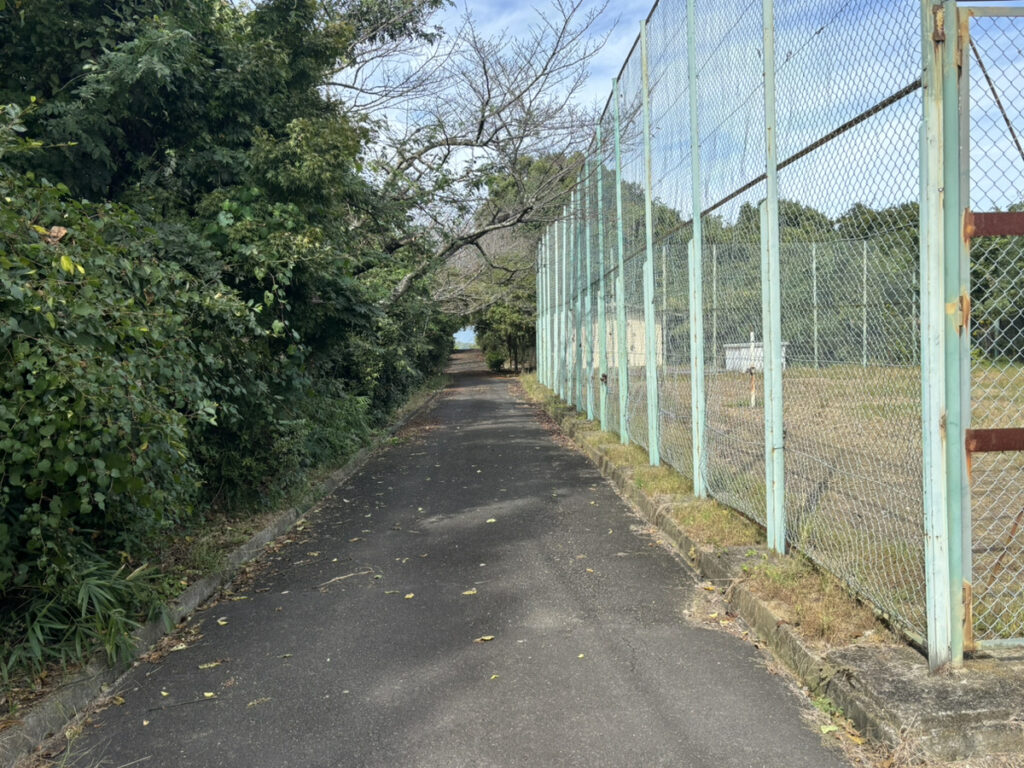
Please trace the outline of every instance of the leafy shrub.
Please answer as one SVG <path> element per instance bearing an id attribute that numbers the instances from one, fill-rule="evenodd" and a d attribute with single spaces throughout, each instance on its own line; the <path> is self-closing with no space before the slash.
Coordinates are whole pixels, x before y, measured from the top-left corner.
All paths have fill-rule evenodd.
<path id="1" fill-rule="evenodd" d="M 65 187 L 10 172 L 0 158 L 0 288 L 0 468 L 0 601 L 8 642 L 18 626 L 26 627 L 30 660 L 37 665 L 65 640 L 83 641 L 83 633 L 110 640 L 125 626 L 125 607 L 115 595 L 137 591 L 115 577 L 121 562 L 139 562 L 153 533 L 191 516 L 199 482 L 188 449 L 189 424 L 214 419 L 215 407 L 200 376 L 186 328 L 189 316 L 207 300 L 194 279 L 172 263 L 159 263 L 149 254 L 152 232 L 136 214 L 113 204 L 93 205 L 71 200 Z M 82 599 L 98 583 L 105 580 L 112 599 Z M 68 635 L 70 616 L 77 616 L 78 629 Z"/>
<path id="2" fill-rule="evenodd" d="M 490 349 L 485 352 L 485 361 L 488 368 L 494 372 L 500 372 L 506 360 L 506 355 L 504 349 Z"/>

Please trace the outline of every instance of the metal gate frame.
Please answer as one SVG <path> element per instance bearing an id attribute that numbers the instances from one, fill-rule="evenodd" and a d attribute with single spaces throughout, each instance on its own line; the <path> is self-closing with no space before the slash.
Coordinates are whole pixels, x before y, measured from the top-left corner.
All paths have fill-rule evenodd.
<path id="1" fill-rule="evenodd" d="M 966 370 L 963 404 L 964 448 L 966 471 L 963 516 L 964 544 L 963 550 L 964 606 L 964 650 L 973 650 L 1024 646 L 1024 633 L 1020 637 L 996 639 L 975 639 L 972 607 L 974 595 L 972 533 L 970 507 L 971 467 L 973 453 L 1024 451 L 1024 427 L 972 429 L 970 423 L 971 365 L 970 348 L 970 333 L 965 330 L 963 336 L 967 346 L 965 364 Z M 970 82 L 971 18 L 1011 17 L 1024 18 L 1024 7 L 958 7 L 957 61 L 959 72 L 959 133 L 960 193 L 963 201 L 970 202 Z M 962 306 L 965 328 L 969 328 L 970 316 L 969 280 L 971 238 L 987 236 L 1024 236 L 1024 213 L 971 211 L 969 204 L 963 206 L 961 237 L 962 261 L 965 265 L 967 284 L 966 303 Z"/>

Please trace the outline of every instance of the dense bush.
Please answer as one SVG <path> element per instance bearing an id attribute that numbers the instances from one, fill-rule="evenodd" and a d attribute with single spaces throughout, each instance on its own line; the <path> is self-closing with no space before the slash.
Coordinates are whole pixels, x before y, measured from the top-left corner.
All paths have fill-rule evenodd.
<path id="1" fill-rule="evenodd" d="M 133 593 L 117 575 L 119 560 L 132 561 L 156 530 L 182 522 L 192 514 L 199 487 L 188 444 L 191 423 L 213 419 L 216 412 L 195 360 L 195 348 L 187 333 L 188 317 L 208 299 L 196 280 L 174 263 L 154 259 L 151 232 L 133 212 L 113 204 L 91 205 L 72 200 L 64 187 L 10 172 L 0 157 L 0 280 L 0 352 L 3 362 L 0 372 L 0 585 L 8 643 L 28 629 L 35 658 L 67 654 L 67 644 L 58 641 L 67 633 L 78 645 L 89 644 L 66 625 L 71 605 L 81 615 L 90 634 L 118 639 L 126 608 L 116 596 L 85 598 L 87 583 L 105 571 L 113 592 Z"/>
<path id="2" fill-rule="evenodd" d="M 114 656 L 126 647 L 126 633 L 156 601 L 144 564 L 162 559 L 158 547 L 173 532 L 225 507 L 237 513 L 273 503 L 315 469 L 349 456 L 407 395 L 445 362 L 459 320 L 441 315 L 422 280 L 391 302 L 392 287 L 419 257 L 405 207 L 372 185 L 361 155 L 370 135 L 363 116 L 348 114 L 320 88 L 330 67 L 350 55 L 368 10 L 358 3 L 330 14 L 315 0 L 269 0 L 245 10 L 214 0 L 145 0 L 123 3 L 38 1 L 0 4 L 0 624 L 0 668 L 8 677 L 55 660 L 78 659 L 100 644 Z M 387 245 L 397 240 L 414 244 L 397 251 Z M 397 28 L 379 35 L 415 33 Z"/>

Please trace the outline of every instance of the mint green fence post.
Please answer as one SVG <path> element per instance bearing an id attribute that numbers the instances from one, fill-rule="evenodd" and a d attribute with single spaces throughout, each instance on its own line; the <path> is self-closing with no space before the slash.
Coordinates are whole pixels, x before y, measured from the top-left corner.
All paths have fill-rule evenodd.
<path id="1" fill-rule="evenodd" d="M 696 41 L 695 0 L 687 0 L 687 58 L 689 102 L 692 238 L 688 247 L 689 316 L 690 328 L 691 399 L 693 482 L 693 494 L 700 499 L 707 496 L 704 465 L 705 407 L 703 301 L 703 237 L 701 216 L 702 204 L 700 165 L 700 144 L 698 118 L 698 76 L 696 62 Z"/>
<path id="2" fill-rule="evenodd" d="M 970 305 L 969 280 L 969 255 L 963 240 L 963 213 L 969 202 L 967 190 L 961 187 L 961 142 L 959 40 L 960 34 L 957 4 L 954 0 L 945 0 L 943 4 L 944 38 L 941 60 L 942 77 L 943 215 L 943 305 L 955 311 L 945 311 L 944 359 L 946 434 L 947 529 L 949 534 L 950 626 L 950 661 L 955 668 L 963 665 L 965 608 L 964 572 L 965 562 L 970 563 L 970 529 L 964 530 L 963 521 L 970 519 L 969 481 L 967 476 L 965 434 L 970 412 L 970 353 L 967 314 Z"/>
<path id="3" fill-rule="evenodd" d="M 647 22 L 643 21 L 641 27 L 642 103 L 643 119 L 644 161 L 645 233 L 646 257 L 643 266 L 643 294 L 644 306 L 648 431 L 648 453 L 651 466 L 660 466 L 659 411 L 657 366 L 658 358 L 658 336 L 656 328 L 653 239 L 651 135 L 647 38 Z"/>
<path id="4" fill-rule="evenodd" d="M 549 226 L 545 231 L 543 242 L 545 263 L 545 295 L 546 309 L 544 322 L 545 338 L 545 372 L 544 385 L 550 388 L 551 384 L 553 341 L 552 335 L 554 302 L 553 301 L 553 269 L 551 245 L 551 227 Z"/>
<path id="5" fill-rule="evenodd" d="M 629 387 L 627 338 L 626 327 L 624 247 L 622 185 L 621 138 L 621 122 L 618 78 L 613 80 L 614 123 L 615 127 L 614 141 L 615 161 L 617 253 L 616 301 L 618 366 L 619 426 L 620 442 L 625 445 L 629 444 L 628 414 L 628 391 Z"/>
<path id="6" fill-rule="evenodd" d="M 603 170 L 604 160 L 601 152 L 602 142 L 600 121 L 597 123 L 596 134 L 597 155 L 596 180 L 597 251 L 599 256 L 598 267 L 599 280 L 598 293 L 598 367 L 600 385 L 599 398 L 599 417 L 602 430 L 607 430 L 607 339 L 605 283 L 605 254 L 603 216 Z"/>
<path id="7" fill-rule="evenodd" d="M 563 229 L 563 246 L 565 270 L 565 300 L 563 310 L 564 337 L 563 341 L 564 369 L 564 389 L 562 395 L 562 399 L 567 402 L 571 402 L 572 394 L 572 363 L 573 357 L 571 345 L 572 271 L 572 256 L 571 223 L 569 218 L 571 207 L 567 205 L 564 212 Z"/>
<path id="8" fill-rule="evenodd" d="M 592 321 L 593 300 L 592 279 L 591 212 L 592 203 L 590 189 L 591 180 L 590 176 L 591 170 L 589 160 L 584 160 L 584 175 L 585 185 L 583 193 L 582 222 L 584 233 L 583 247 L 585 262 L 585 277 L 584 282 L 586 293 L 584 312 L 586 337 L 585 356 L 586 360 L 585 371 L 586 400 L 587 418 L 592 421 L 595 417 L 594 378 L 594 327 Z"/>
<path id="9" fill-rule="evenodd" d="M 762 337 L 766 438 L 766 500 L 767 542 L 770 549 L 785 553 L 784 466 L 781 318 L 781 281 L 777 173 L 777 152 L 775 88 L 774 25 L 774 0 L 763 0 L 763 40 L 765 124 L 766 199 L 763 204 L 761 238 L 764 257 L 762 261 L 763 324 Z"/>
<path id="10" fill-rule="evenodd" d="M 578 411 L 583 411 L 583 293 L 584 289 L 583 280 L 583 222 L 580 215 L 580 201 L 582 197 L 580 189 L 580 178 L 577 177 L 577 187 L 572 192 L 572 260 L 574 264 L 573 274 L 575 279 L 575 364 L 574 368 L 575 378 L 575 399 L 572 403 Z"/>
<path id="11" fill-rule="evenodd" d="M 934 39 L 945 30 L 937 28 L 935 6 L 928 0 L 922 0 L 923 119 L 920 130 L 920 295 L 923 463 L 923 484 L 928 657 L 930 670 L 937 670 L 952 661 L 952 612 L 953 594 L 950 562 L 945 443 L 944 296 L 943 155 L 942 42 Z"/>
<path id="12" fill-rule="evenodd" d="M 559 309 L 558 328 L 559 332 L 558 347 L 559 366 L 557 391 L 560 398 L 564 401 L 568 398 L 567 388 L 568 372 L 568 299 L 569 293 L 568 278 L 569 274 L 568 265 L 567 235 L 568 231 L 567 218 L 567 206 L 563 206 L 562 218 L 557 227 L 560 232 L 558 239 L 558 248 L 561 277 L 561 291 L 559 299 Z"/>
<path id="13" fill-rule="evenodd" d="M 544 291 L 543 285 L 544 281 L 543 252 L 542 241 L 537 246 L 536 266 L 535 275 L 536 280 L 535 287 L 535 338 L 534 342 L 537 365 L 536 373 L 539 381 L 543 384 L 543 352 L 544 348 L 543 337 L 544 307 L 543 301 Z"/>

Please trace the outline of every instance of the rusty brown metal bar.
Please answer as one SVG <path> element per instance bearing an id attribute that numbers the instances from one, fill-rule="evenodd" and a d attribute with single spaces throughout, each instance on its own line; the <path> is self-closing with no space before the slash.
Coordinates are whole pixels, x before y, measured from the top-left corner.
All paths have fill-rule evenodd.
<path id="1" fill-rule="evenodd" d="M 992 452 L 1003 452 L 1024 451 L 1024 428 L 1004 428 L 1000 429 L 966 429 L 966 449 L 969 453 Z"/>
<path id="2" fill-rule="evenodd" d="M 1024 236 L 1024 212 L 990 212 L 980 213 L 967 209 L 964 216 L 964 234 L 966 239 L 977 237 Z"/>

